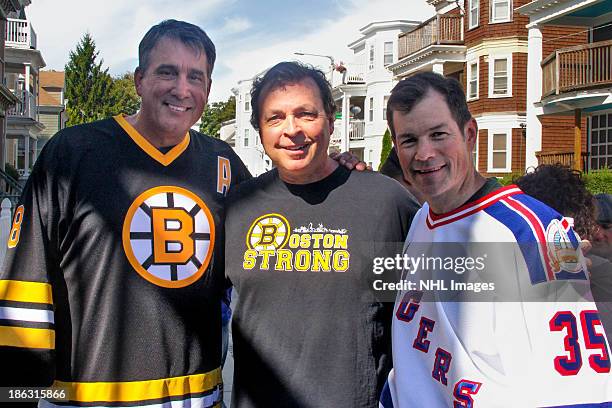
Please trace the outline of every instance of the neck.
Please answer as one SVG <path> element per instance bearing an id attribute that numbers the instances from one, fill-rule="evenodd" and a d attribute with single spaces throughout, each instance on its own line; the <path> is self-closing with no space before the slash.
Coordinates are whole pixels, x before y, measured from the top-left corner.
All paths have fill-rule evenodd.
<path id="1" fill-rule="evenodd" d="M 462 205 L 480 189 L 485 184 L 486 179 L 475 170 L 474 170 L 473 174 L 464 181 L 458 188 L 447 191 L 435 197 L 427 197 L 426 202 L 427 200 L 432 211 L 437 214 L 443 214 L 454 210 Z"/>
<path id="2" fill-rule="evenodd" d="M 158 129 L 153 129 L 147 124 L 151 122 L 148 121 L 141 112 L 126 117 L 126 121 L 143 137 L 150 143 L 157 148 L 161 148 L 165 147 L 174 146 L 182 142 L 186 135 L 187 131 L 181 133 L 171 134 L 160 134 Z"/>
<path id="3" fill-rule="evenodd" d="M 281 180 L 289 184 L 310 184 L 321 180 L 332 174 L 339 164 L 334 160 L 328 157 L 325 162 L 325 163 L 315 170 L 310 169 L 306 169 L 302 172 L 290 171 L 278 168 L 279 176 Z"/>

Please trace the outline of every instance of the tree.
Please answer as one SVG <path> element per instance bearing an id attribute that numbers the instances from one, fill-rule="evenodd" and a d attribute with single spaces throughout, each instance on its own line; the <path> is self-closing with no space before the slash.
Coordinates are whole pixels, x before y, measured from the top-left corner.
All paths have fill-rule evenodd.
<path id="1" fill-rule="evenodd" d="M 387 129 L 383 136 L 380 162 L 378 170 L 380 171 L 390 152 L 392 148 L 392 141 L 390 131 Z"/>
<path id="2" fill-rule="evenodd" d="M 115 104 L 111 109 L 113 115 L 124 113 L 128 115 L 131 115 L 137 112 L 140 107 L 140 98 L 136 91 L 134 83 L 134 74 L 130 72 L 127 72 L 120 76 L 113 78 L 113 98 Z"/>
<path id="3" fill-rule="evenodd" d="M 226 102 L 215 102 L 207 106 L 202 116 L 202 122 L 199 130 L 203 133 L 216 138 L 220 138 L 220 130 L 222 122 L 235 118 L 236 106 L 235 96 L 230 96 Z"/>
<path id="4" fill-rule="evenodd" d="M 68 118 L 67 126 L 90 122 L 110 116 L 113 112 L 112 108 L 115 104 L 116 93 L 112 92 L 113 81 L 108 72 L 108 68 L 102 69 L 103 60 L 96 62 L 99 53 L 96 49 L 95 43 L 90 34 L 86 33 L 77 44 L 76 49 L 69 54 L 69 61 L 65 67 L 65 73 L 66 89 L 65 94 L 67 102 L 66 110 Z"/>

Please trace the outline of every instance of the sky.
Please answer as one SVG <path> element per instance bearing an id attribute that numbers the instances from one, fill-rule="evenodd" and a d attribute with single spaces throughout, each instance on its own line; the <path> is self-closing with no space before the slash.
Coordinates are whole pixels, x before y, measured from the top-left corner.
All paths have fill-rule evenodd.
<path id="1" fill-rule="evenodd" d="M 358 29 L 372 22 L 398 19 L 422 21 L 432 16 L 436 11 L 423 0 L 328 0 L 297 1 L 293 0 L 208 0 L 204 1 L 182 0 L 133 0 L 32 0 L 32 4 L 26 8 L 26 16 L 31 22 L 37 35 L 37 45 L 47 65 L 45 69 L 63 70 L 69 55 L 85 32 L 89 32 L 95 41 L 104 65 L 112 75 L 120 75 L 137 67 L 137 50 L 139 41 L 151 26 L 167 18 L 183 20 L 196 24 L 204 29 L 216 45 L 217 59 L 214 70 L 210 102 L 226 100 L 239 80 L 247 79 L 282 60 L 299 60 L 324 68 L 330 64 L 326 58 L 293 55 L 297 52 L 331 55 L 337 61 L 352 62 L 352 52 L 346 45 L 360 37 Z"/>

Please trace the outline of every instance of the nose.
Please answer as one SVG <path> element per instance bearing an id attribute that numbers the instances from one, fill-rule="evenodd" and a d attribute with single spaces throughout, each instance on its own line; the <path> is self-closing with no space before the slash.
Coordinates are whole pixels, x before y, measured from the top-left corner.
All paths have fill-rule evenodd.
<path id="1" fill-rule="evenodd" d="M 287 115 L 286 119 L 285 119 L 283 132 L 286 136 L 290 137 L 294 136 L 300 132 L 300 128 L 298 124 L 294 115 Z"/>
<path id="2" fill-rule="evenodd" d="M 435 156 L 435 151 L 433 146 L 431 142 L 425 138 L 419 138 L 416 149 L 415 160 L 421 161 L 425 162 L 431 159 Z"/>
<path id="3" fill-rule="evenodd" d="M 184 99 L 188 97 L 190 93 L 189 86 L 190 86 L 187 77 L 184 75 L 177 75 L 174 85 L 172 89 L 172 95 L 180 99 Z"/>

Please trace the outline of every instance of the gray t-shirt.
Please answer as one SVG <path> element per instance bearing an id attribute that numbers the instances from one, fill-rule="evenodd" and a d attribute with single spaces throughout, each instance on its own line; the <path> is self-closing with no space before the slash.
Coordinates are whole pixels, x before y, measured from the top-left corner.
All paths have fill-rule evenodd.
<path id="1" fill-rule="evenodd" d="M 276 169 L 242 184 L 231 193 L 226 226 L 226 273 L 236 289 L 238 298 L 232 327 L 235 364 L 233 391 L 233 407 L 375 407 L 391 363 L 390 325 L 393 303 L 383 303 L 370 288 L 375 276 L 372 271 L 372 257 L 384 253 L 391 255 L 404 240 L 417 208 L 400 183 L 375 173 L 350 172 L 339 166 L 331 175 L 315 183 L 304 185 L 290 185 L 281 181 Z"/>

